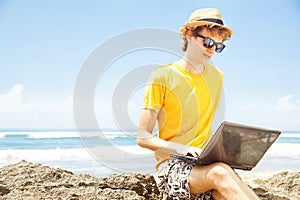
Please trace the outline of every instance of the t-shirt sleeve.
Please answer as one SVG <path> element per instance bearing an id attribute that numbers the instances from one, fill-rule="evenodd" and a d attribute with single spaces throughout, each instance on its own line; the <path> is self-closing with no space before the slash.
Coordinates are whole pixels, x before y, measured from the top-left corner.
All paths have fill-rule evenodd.
<path id="1" fill-rule="evenodd" d="M 161 72 L 160 70 L 156 70 L 152 72 L 148 80 L 145 91 L 144 95 L 143 106 L 144 109 L 152 109 L 156 111 L 158 113 L 164 104 L 165 95 L 166 91 L 166 87 L 165 76 Z"/>

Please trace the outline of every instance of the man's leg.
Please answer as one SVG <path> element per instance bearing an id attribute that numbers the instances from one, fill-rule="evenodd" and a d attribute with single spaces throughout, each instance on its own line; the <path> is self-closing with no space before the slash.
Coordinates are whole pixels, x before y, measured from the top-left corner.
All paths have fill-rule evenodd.
<path id="1" fill-rule="evenodd" d="M 242 181 L 232 169 L 227 165 L 223 163 L 215 163 L 210 165 L 204 166 L 197 166 L 193 167 L 189 176 L 189 185 L 191 193 L 201 193 L 213 189 L 217 191 L 213 195 L 216 199 L 245 200 L 254 200 L 259 199 L 255 193 L 245 184 Z"/>

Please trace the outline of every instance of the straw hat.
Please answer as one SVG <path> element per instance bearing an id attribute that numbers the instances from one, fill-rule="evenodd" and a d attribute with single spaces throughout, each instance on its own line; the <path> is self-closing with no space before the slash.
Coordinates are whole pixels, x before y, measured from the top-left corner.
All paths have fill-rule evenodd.
<path id="1" fill-rule="evenodd" d="M 188 22 L 184 25 L 181 28 L 179 32 L 181 32 L 186 28 L 195 28 L 199 26 L 210 25 L 218 26 L 223 28 L 229 32 L 230 36 L 234 35 L 233 34 L 233 31 L 228 27 L 224 25 L 221 14 L 219 10 L 214 8 L 206 8 L 204 9 L 199 9 L 193 12 L 190 17 Z"/>

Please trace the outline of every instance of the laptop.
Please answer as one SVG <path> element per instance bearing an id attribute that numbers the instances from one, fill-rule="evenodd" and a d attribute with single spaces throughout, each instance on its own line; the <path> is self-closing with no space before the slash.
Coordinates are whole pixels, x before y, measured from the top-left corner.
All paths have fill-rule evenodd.
<path id="1" fill-rule="evenodd" d="M 280 131 L 261 128 L 240 124 L 224 121 L 217 130 L 199 157 L 195 157 L 178 154 L 169 154 L 172 158 L 184 160 L 184 161 L 198 164 L 205 165 L 217 162 L 222 162 L 227 164 L 235 169 L 248 170 L 252 170 L 262 158 L 266 152 L 279 136 L 281 133 Z"/>

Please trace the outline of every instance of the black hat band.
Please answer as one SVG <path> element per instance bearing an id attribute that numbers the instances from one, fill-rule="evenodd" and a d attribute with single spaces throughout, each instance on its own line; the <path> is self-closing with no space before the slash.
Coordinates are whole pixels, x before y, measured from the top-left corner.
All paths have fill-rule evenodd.
<path id="1" fill-rule="evenodd" d="M 201 19 L 196 21 L 206 21 L 216 23 L 222 25 L 224 25 L 222 20 L 218 19 L 210 18 L 204 18 L 206 19 Z"/>

